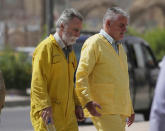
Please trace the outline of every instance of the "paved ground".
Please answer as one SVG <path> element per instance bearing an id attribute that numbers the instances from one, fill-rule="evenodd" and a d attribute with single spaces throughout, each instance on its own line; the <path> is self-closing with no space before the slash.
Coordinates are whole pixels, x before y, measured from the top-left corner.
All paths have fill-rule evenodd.
<path id="1" fill-rule="evenodd" d="M 11 95 L 7 95 L 5 101 L 6 101 L 5 104 L 6 107 L 11 107 L 20 105 L 22 106 L 29 105 L 30 103 L 30 97 L 28 96 L 21 96 Z M 132 126 L 128 128 L 129 127 L 126 127 L 126 131 L 148 131 L 149 129 L 149 122 L 140 121 L 136 121 Z M 79 131 L 96 131 L 95 127 L 92 125 L 82 125 L 84 126 L 79 126 Z"/>
<path id="2" fill-rule="evenodd" d="M 132 126 L 128 128 L 129 127 L 126 127 L 126 131 L 149 131 L 149 122 L 135 122 Z M 88 126 L 79 126 L 79 131 L 96 131 L 95 127 L 92 125 Z"/>

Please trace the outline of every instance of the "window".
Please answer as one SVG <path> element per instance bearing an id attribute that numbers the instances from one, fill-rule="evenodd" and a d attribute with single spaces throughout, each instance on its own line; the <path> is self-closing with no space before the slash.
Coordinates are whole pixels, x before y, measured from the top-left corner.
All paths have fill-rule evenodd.
<path id="1" fill-rule="evenodd" d="M 138 65 L 137 64 L 137 60 L 135 52 L 133 46 L 133 44 L 128 44 L 127 46 L 128 50 L 129 50 L 127 54 L 128 56 L 128 61 L 130 61 L 130 64 L 131 62 L 133 67 L 137 67 Z"/>
<path id="2" fill-rule="evenodd" d="M 152 52 L 150 48 L 147 46 L 146 47 L 143 43 L 142 47 L 145 59 L 145 62 L 146 66 L 151 68 L 156 66 L 156 62 Z"/>
<path id="3" fill-rule="evenodd" d="M 22 10 L 24 1 L 22 0 L 5 0 L 4 3 L 5 8 L 12 8 L 10 9 L 21 8 Z"/>
<path id="4" fill-rule="evenodd" d="M 137 59 L 136 58 L 137 62 L 137 67 L 144 68 L 145 66 L 143 55 L 142 48 L 141 49 L 141 44 L 138 42 L 133 44 L 135 54 Z"/>
<path id="5" fill-rule="evenodd" d="M 16 6 L 18 2 L 18 0 L 5 0 L 5 4 L 8 6 Z"/>
<path id="6" fill-rule="evenodd" d="M 77 61 L 79 62 L 81 50 L 82 47 L 84 42 L 83 40 L 80 40 L 76 42 L 77 43 L 73 45 L 74 50 L 76 55 Z"/>

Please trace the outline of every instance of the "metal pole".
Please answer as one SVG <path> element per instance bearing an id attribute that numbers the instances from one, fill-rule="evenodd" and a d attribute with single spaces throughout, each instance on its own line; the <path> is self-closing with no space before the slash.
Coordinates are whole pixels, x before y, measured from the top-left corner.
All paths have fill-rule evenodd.
<path id="1" fill-rule="evenodd" d="M 46 32 L 45 28 L 46 22 L 46 1 L 45 0 L 41 0 L 41 21 L 40 25 L 41 29 L 41 38 L 45 32 L 46 34 L 45 30 Z"/>
<path id="2" fill-rule="evenodd" d="M 52 29 L 53 29 L 54 25 L 53 11 L 53 6 L 54 8 L 53 4 L 53 0 L 46 0 L 46 16 L 47 30 L 47 35 L 49 35 L 50 34 Z"/>

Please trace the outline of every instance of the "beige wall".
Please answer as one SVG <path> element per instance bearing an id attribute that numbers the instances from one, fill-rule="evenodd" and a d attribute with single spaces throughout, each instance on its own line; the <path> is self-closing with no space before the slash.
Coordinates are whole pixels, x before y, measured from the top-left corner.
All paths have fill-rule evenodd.
<path id="1" fill-rule="evenodd" d="M 24 2 L 25 10 L 28 16 L 40 16 L 41 14 L 41 2 L 40 1 L 42 0 L 24 0 Z"/>
<path id="2" fill-rule="evenodd" d="M 165 25 L 165 1 L 163 0 L 60 0 L 54 0 L 55 3 L 54 10 L 55 19 L 59 19 L 58 18 L 63 10 L 67 7 L 67 8 L 72 7 L 78 9 L 83 15 L 85 19 L 84 24 L 83 30 L 95 31 L 99 31 L 102 27 L 102 19 L 105 12 L 107 8 L 114 6 L 118 6 L 123 8 L 129 11 L 131 18 L 130 24 L 141 31 L 142 31 L 148 28 L 158 26 L 163 28 Z M 43 11 L 41 3 L 42 0 L 10 0 L 13 1 L 17 1 L 17 2 L 16 6 L 11 8 L 7 7 L 3 7 L 3 11 L 1 6 L 5 0 L 0 0 L 0 21 L 5 21 L 6 24 L 8 24 L 8 33 L 9 43 L 12 45 L 25 45 L 36 45 L 41 39 L 41 33 L 45 32 L 44 31 L 40 29 L 41 25 L 43 25 L 42 12 Z M 157 3 L 161 3 L 159 2 L 164 2 L 164 3 L 158 5 Z M 20 35 L 15 35 L 15 33 L 17 33 Z M 60 2 L 59 4 L 56 2 Z M 30 30 L 32 29 L 33 31 Z"/>

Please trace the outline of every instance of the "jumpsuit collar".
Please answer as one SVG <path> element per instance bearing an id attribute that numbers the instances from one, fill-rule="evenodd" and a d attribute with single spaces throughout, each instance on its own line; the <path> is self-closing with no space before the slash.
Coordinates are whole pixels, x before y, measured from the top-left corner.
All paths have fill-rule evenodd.
<path id="1" fill-rule="evenodd" d="M 57 32 L 54 34 L 55 41 L 56 40 L 59 45 L 61 49 L 66 48 L 65 44 L 64 43 Z"/>

